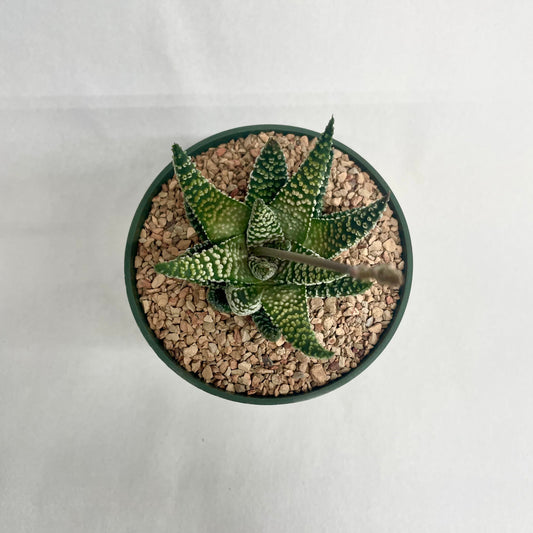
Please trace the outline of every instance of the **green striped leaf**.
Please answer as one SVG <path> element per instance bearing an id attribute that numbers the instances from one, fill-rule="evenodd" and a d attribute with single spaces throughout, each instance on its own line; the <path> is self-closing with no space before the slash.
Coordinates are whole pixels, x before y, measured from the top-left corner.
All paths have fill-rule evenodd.
<path id="1" fill-rule="evenodd" d="M 184 200 L 185 213 L 188 220 L 191 225 L 196 232 L 201 242 L 202 241 L 208 241 L 207 235 L 203 227 L 194 213 L 192 209 L 189 205 L 187 201 Z"/>
<path id="2" fill-rule="evenodd" d="M 261 281 L 265 281 L 270 279 L 277 273 L 279 266 L 280 261 L 275 259 L 263 257 L 258 257 L 250 254 L 248 260 L 249 267 L 252 273 L 257 279 Z"/>
<path id="3" fill-rule="evenodd" d="M 261 198 L 258 198 L 253 205 L 247 229 L 247 245 L 251 247 L 261 245 L 267 242 L 280 241 L 285 240 L 283 230 L 273 210 L 269 208 Z"/>
<path id="4" fill-rule="evenodd" d="M 234 286 L 240 286 L 257 282 L 248 266 L 248 255 L 244 235 L 239 235 L 194 254 L 183 254 L 174 260 L 156 265 L 155 270 L 170 277 L 187 280 L 198 283 L 221 282 L 230 284 Z"/>
<path id="5" fill-rule="evenodd" d="M 358 243 L 376 225 L 386 206 L 387 198 L 377 201 L 365 207 L 340 212 L 312 219 L 310 228 L 304 243 L 304 246 L 314 251 L 323 257 L 328 258 L 334 257 Z"/>
<path id="6" fill-rule="evenodd" d="M 174 169 L 184 194 L 185 201 L 203 229 L 208 239 L 212 242 L 218 243 L 226 239 L 245 232 L 250 214 L 250 210 L 245 204 L 231 198 L 220 191 L 207 181 L 187 154 L 175 143 L 172 148 Z"/>
<path id="7" fill-rule="evenodd" d="M 228 287 L 226 290 L 226 297 L 229 305 L 233 313 L 238 316 L 248 316 L 258 311 L 261 307 L 261 295 L 263 290 L 262 287 L 254 286 L 248 286 L 244 287 Z"/>
<path id="8" fill-rule="evenodd" d="M 265 311 L 284 336 L 287 341 L 291 343 L 293 347 L 300 350 L 308 356 L 326 360 L 335 354 L 325 349 L 317 340 L 309 320 L 306 290 L 305 286 L 290 285 L 266 287 L 262 297 L 263 307 Z"/>
<path id="9" fill-rule="evenodd" d="M 325 298 L 330 297 L 352 296 L 364 292 L 372 286 L 372 281 L 361 281 L 348 276 L 328 283 L 310 285 L 306 287 L 308 298 L 317 297 Z"/>
<path id="10" fill-rule="evenodd" d="M 317 196 L 321 190 L 324 177 L 330 158 L 332 144 L 333 122 L 333 117 L 314 148 L 295 174 L 283 187 L 269 205 L 277 215 L 286 236 L 290 241 L 303 242 L 307 234 L 312 216 L 317 202 Z"/>
<path id="11" fill-rule="evenodd" d="M 261 199 L 268 204 L 287 181 L 288 177 L 285 157 L 278 143 L 272 137 L 266 143 L 256 161 L 250 177 L 246 199 L 246 203 L 249 207 L 253 206 L 257 199 Z"/>
<path id="12" fill-rule="evenodd" d="M 208 289 L 207 296 L 207 300 L 210 305 L 216 310 L 223 313 L 230 314 L 231 310 L 226 297 L 225 289 L 220 286 L 213 286 Z"/>
<path id="13" fill-rule="evenodd" d="M 281 331 L 272 321 L 262 307 L 260 310 L 252 314 L 252 318 L 257 328 L 262 335 L 268 340 L 272 342 L 277 342 L 281 335 Z"/>
<path id="14" fill-rule="evenodd" d="M 324 197 L 329 181 L 333 159 L 333 150 L 331 150 L 329 159 L 325 169 L 324 173 L 318 194 L 317 193 L 316 204 L 314 210 L 313 216 L 316 217 L 322 216 L 323 212 L 323 201 Z"/>

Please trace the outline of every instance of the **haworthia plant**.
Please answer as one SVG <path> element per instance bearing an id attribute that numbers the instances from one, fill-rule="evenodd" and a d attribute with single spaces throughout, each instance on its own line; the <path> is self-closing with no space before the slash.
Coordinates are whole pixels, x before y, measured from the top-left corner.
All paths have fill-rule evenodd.
<path id="1" fill-rule="evenodd" d="M 174 169 L 184 194 L 186 215 L 202 241 L 173 260 L 156 265 L 156 272 L 208 286 L 208 301 L 217 310 L 243 316 L 250 315 L 265 338 L 274 342 L 282 335 L 295 347 L 311 357 L 325 359 L 334 355 L 318 342 L 309 321 L 307 299 L 313 297 L 348 296 L 363 292 L 371 286 L 370 278 L 356 279 L 355 268 L 329 260 L 354 245 L 374 227 L 386 207 L 387 198 L 381 199 L 368 206 L 327 215 L 322 212 L 323 199 L 329 179 L 333 156 L 332 144 L 333 117 L 306 159 L 294 175 L 289 179 L 284 153 L 273 137 L 266 144 L 257 159 L 250 177 L 247 196 L 244 203 L 230 198 L 207 181 L 184 150 L 176 143 L 172 148 Z"/>

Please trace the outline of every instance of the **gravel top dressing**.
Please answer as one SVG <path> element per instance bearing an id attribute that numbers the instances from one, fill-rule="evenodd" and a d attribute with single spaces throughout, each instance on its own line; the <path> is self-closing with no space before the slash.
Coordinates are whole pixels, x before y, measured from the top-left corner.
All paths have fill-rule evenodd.
<path id="1" fill-rule="evenodd" d="M 282 338 L 275 344 L 263 338 L 250 318 L 225 314 L 214 310 L 206 301 L 206 289 L 198 285 L 155 273 L 154 264 L 174 258 L 199 240 L 185 215 L 182 192 L 174 176 L 153 199 L 152 207 L 141 232 L 135 264 L 138 293 L 151 328 L 167 349 L 187 371 L 197 374 L 205 381 L 227 391 L 246 395 L 277 396 L 305 392 L 334 380 L 356 367 L 372 349 L 390 322 L 399 298 L 399 290 L 374 283 L 368 291 L 356 296 L 329 298 L 313 298 L 309 300 L 310 321 L 318 338 L 336 356 L 326 361 L 314 360 L 295 349 Z M 244 200 L 249 176 L 256 158 L 269 137 L 274 136 L 285 153 L 289 175 L 294 173 L 317 141 L 304 136 L 284 135 L 271 132 L 252 135 L 219 145 L 193 158 L 200 172 L 220 190 L 238 200 Z M 335 149 L 330 182 L 324 198 L 324 212 L 330 213 L 367 205 L 383 196 L 366 172 L 362 172 L 347 155 Z M 398 223 L 388 206 L 375 228 L 356 246 L 338 256 L 338 260 L 355 265 L 389 263 L 403 271 L 404 265 Z"/>

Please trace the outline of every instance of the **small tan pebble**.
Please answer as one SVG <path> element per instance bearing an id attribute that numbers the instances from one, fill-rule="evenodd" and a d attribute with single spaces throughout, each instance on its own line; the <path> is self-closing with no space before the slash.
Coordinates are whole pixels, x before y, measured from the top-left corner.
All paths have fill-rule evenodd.
<path id="1" fill-rule="evenodd" d="M 322 385 L 326 383 L 328 379 L 328 377 L 326 373 L 322 364 L 315 364 L 311 367 L 310 374 L 312 378 L 318 385 Z"/>
<path id="2" fill-rule="evenodd" d="M 382 309 L 379 307 L 373 307 L 372 310 L 372 314 L 375 319 L 377 318 L 381 318 L 383 314 L 383 309 Z"/>
<path id="3" fill-rule="evenodd" d="M 266 133 L 262 132 L 258 134 L 258 136 L 261 141 L 265 143 L 268 142 L 269 138 L 269 137 Z"/>
<path id="4" fill-rule="evenodd" d="M 226 152 L 227 151 L 225 147 L 219 147 L 216 151 L 217 156 L 222 157 Z"/>
<path id="5" fill-rule="evenodd" d="M 383 246 L 381 242 L 382 241 L 376 240 L 369 247 L 369 252 L 374 255 L 379 255 L 381 254 L 383 250 Z"/>
<path id="6" fill-rule="evenodd" d="M 234 393 L 235 391 L 235 387 L 233 383 L 229 383 L 226 387 L 226 391 Z"/>
<path id="7" fill-rule="evenodd" d="M 164 274 L 157 274 L 151 284 L 152 289 L 153 288 L 157 288 L 161 286 L 165 281 L 166 277 Z"/>
<path id="8" fill-rule="evenodd" d="M 379 323 L 370 327 L 369 330 L 370 332 L 378 334 L 381 332 L 382 328 L 383 327 L 381 323 Z"/>
<path id="9" fill-rule="evenodd" d="M 187 230 L 186 235 L 187 239 L 191 239 L 195 234 L 196 236 L 196 232 L 193 227 L 188 227 Z"/>
<path id="10" fill-rule="evenodd" d="M 331 330 L 334 326 L 335 324 L 335 320 L 331 317 L 326 317 L 328 318 L 324 319 L 323 325 L 325 330 L 327 331 Z"/>
<path id="11" fill-rule="evenodd" d="M 329 363 L 327 371 L 331 373 L 332 372 L 338 371 L 340 369 L 339 362 L 336 360 L 335 360 L 330 363 Z"/>
<path id="12" fill-rule="evenodd" d="M 271 378 L 271 382 L 275 385 L 279 385 L 282 381 L 282 377 L 278 374 L 273 374 Z"/>
<path id="13" fill-rule="evenodd" d="M 237 382 L 247 387 L 249 387 L 251 384 L 251 378 L 250 374 L 246 373 L 244 374 L 238 378 Z"/>
<path id="14" fill-rule="evenodd" d="M 323 305 L 323 300 L 320 298 L 312 298 L 310 301 L 310 309 L 313 310 L 317 309 Z"/>
<path id="15" fill-rule="evenodd" d="M 240 316 L 234 316 L 234 320 L 237 325 L 241 327 L 243 327 L 245 324 L 245 318 Z"/>
<path id="16" fill-rule="evenodd" d="M 206 332 L 214 332 L 216 328 L 215 327 L 212 317 L 208 314 L 204 319 L 203 323 L 203 327 Z"/>
<path id="17" fill-rule="evenodd" d="M 198 352 L 198 346 L 195 344 L 193 344 L 183 349 L 183 355 L 188 357 L 192 357 L 196 355 Z"/>
<path id="18" fill-rule="evenodd" d="M 389 252 L 394 252 L 396 249 L 396 245 L 395 241 L 391 238 L 390 238 L 383 243 L 383 247 Z"/>
<path id="19" fill-rule="evenodd" d="M 290 392 L 290 388 L 288 384 L 282 384 L 279 390 L 280 394 L 285 395 L 289 393 Z"/>
<path id="20" fill-rule="evenodd" d="M 308 357 L 302 352 L 298 351 L 297 353 L 296 351 L 296 359 L 301 363 L 307 363 L 308 361 Z"/>
<path id="21" fill-rule="evenodd" d="M 365 323 L 366 327 L 368 327 L 372 326 L 374 322 L 374 318 L 372 317 L 371 317 L 367 319 Z"/>
<path id="22" fill-rule="evenodd" d="M 238 364 L 238 368 L 246 372 L 248 372 L 251 370 L 252 366 L 249 362 L 242 362 Z"/>
<path id="23" fill-rule="evenodd" d="M 335 314 L 337 309 L 337 303 L 336 298 L 331 297 L 326 299 L 324 303 L 324 307 L 325 311 L 331 314 Z"/>
<path id="24" fill-rule="evenodd" d="M 202 372 L 202 376 L 205 381 L 209 382 L 213 377 L 213 373 L 211 368 L 208 364 L 207 366 L 205 366 Z"/>
<path id="25" fill-rule="evenodd" d="M 157 300 L 157 304 L 161 307 L 165 307 L 168 303 L 169 299 L 167 294 L 163 294 L 159 296 Z"/>
<path id="26" fill-rule="evenodd" d="M 391 296 L 387 296 L 386 299 L 386 303 L 389 305 L 393 303 L 394 301 L 394 300 Z"/>

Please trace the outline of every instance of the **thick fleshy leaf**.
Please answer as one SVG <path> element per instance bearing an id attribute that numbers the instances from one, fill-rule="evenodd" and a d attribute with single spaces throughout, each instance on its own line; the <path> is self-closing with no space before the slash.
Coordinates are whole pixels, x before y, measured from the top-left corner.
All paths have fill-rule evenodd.
<path id="1" fill-rule="evenodd" d="M 323 215 L 323 200 L 329 181 L 333 159 L 333 150 L 331 150 L 329 160 L 326 167 L 322 180 L 319 191 L 317 195 L 316 202 L 314 210 L 313 217 L 318 217 Z"/>
<path id="2" fill-rule="evenodd" d="M 335 213 L 311 220 L 311 225 L 304 244 L 308 248 L 316 252 L 321 256 L 327 258 L 332 258 L 358 243 L 375 225 L 380 218 L 386 206 L 387 199 L 383 198 L 365 207 Z"/>
<path id="3" fill-rule="evenodd" d="M 246 201 L 247 206 L 252 207 L 258 198 L 267 203 L 271 201 L 288 179 L 286 162 L 285 157 L 278 143 L 272 137 L 266 143 L 256 161 L 250 176 Z"/>
<path id="4" fill-rule="evenodd" d="M 307 294 L 307 298 L 318 297 L 324 298 L 331 297 L 352 296 L 364 292 L 372 286 L 372 281 L 361 281 L 348 276 L 329 283 L 327 283 L 306 286 Z"/>
<path id="5" fill-rule="evenodd" d="M 285 240 L 283 230 L 273 210 L 269 208 L 261 198 L 258 198 L 253 205 L 252 210 L 247 229 L 247 246 L 258 246 L 268 242 L 279 241 Z"/>
<path id="6" fill-rule="evenodd" d="M 302 243 L 306 237 L 319 193 L 321 189 L 324 176 L 329 162 L 332 144 L 333 122 L 333 117 L 314 148 L 295 174 L 283 187 L 269 205 L 276 213 L 286 236 L 289 240 Z"/>
<path id="7" fill-rule="evenodd" d="M 210 305 L 216 310 L 223 313 L 230 314 L 231 310 L 226 297 L 225 289 L 220 286 L 217 287 L 213 286 L 208 289 L 207 296 L 207 300 Z"/>
<path id="8" fill-rule="evenodd" d="M 314 285 L 333 281 L 347 275 L 341 273 L 294 261 L 288 261 L 282 263 L 279 269 L 279 273 L 271 280 L 276 284 Z M 318 254 L 296 243 L 292 243 L 291 251 L 313 256 L 317 256 Z"/>
<path id="9" fill-rule="evenodd" d="M 260 310 L 252 314 L 252 318 L 260 333 L 268 340 L 272 342 L 276 342 L 280 338 L 281 334 L 280 330 L 272 321 L 266 312 L 261 308 Z"/>
<path id="10" fill-rule="evenodd" d="M 245 232 L 250 214 L 250 209 L 245 204 L 231 198 L 220 191 L 206 180 L 188 155 L 183 151 L 179 145 L 174 144 L 172 148 L 174 169 L 184 194 L 185 200 L 210 241 L 217 243 L 234 236 Z"/>
<path id="11" fill-rule="evenodd" d="M 265 281 L 271 279 L 278 271 L 280 261 L 275 259 L 263 257 L 258 257 L 250 254 L 248 261 L 249 266 L 252 273 L 257 279 L 261 281 Z"/>
<path id="12" fill-rule="evenodd" d="M 265 287 L 262 299 L 264 309 L 274 323 L 281 331 L 287 341 L 310 357 L 325 359 L 332 357 L 333 353 L 325 349 L 317 340 L 309 321 L 306 290 L 305 286 L 290 285 Z"/>
<path id="13" fill-rule="evenodd" d="M 244 235 L 239 235 L 194 254 L 183 254 L 174 260 L 156 265 L 155 270 L 170 277 L 188 280 L 196 283 L 221 282 L 236 286 L 257 283 L 248 266 L 248 255 Z"/>
<path id="14" fill-rule="evenodd" d="M 203 241 L 205 242 L 200 242 L 193 245 L 189 248 L 184 251 L 180 256 L 181 258 L 181 255 L 193 255 L 210 248 L 214 245 L 208 241 Z"/>
<path id="15" fill-rule="evenodd" d="M 186 201 L 184 201 L 185 211 L 186 216 L 189 222 L 198 235 L 200 241 L 208 241 L 207 235 L 203 227 L 198 220 L 192 209 Z"/>
<path id="16" fill-rule="evenodd" d="M 229 305 L 233 313 L 238 316 L 248 316 L 258 311 L 261 307 L 261 295 L 263 290 L 262 287 L 254 286 L 249 286 L 243 287 L 230 287 L 226 288 L 226 297 Z"/>

